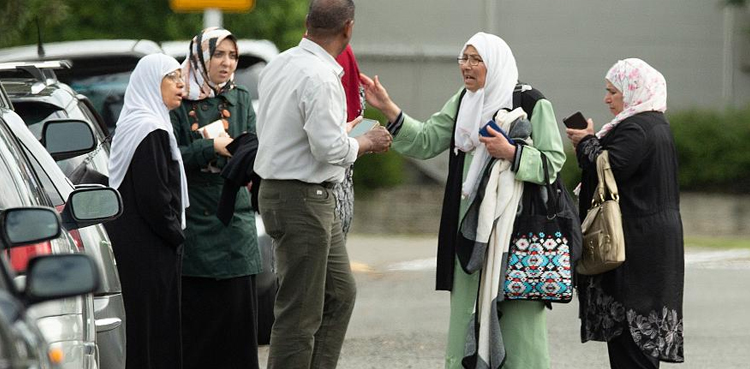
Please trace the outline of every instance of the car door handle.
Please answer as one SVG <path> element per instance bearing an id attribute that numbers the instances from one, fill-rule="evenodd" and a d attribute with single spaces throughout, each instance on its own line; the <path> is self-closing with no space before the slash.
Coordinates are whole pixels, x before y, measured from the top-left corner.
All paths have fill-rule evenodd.
<path id="1" fill-rule="evenodd" d="M 97 332 L 104 332 L 112 330 L 117 328 L 122 325 L 122 320 L 118 318 L 106 318 L 102 319 L 96 319 L 95 324 Z"/>

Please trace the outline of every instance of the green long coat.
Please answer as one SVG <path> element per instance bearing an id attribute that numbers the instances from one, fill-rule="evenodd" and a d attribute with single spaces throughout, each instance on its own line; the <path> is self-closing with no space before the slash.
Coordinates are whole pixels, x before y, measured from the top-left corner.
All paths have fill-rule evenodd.
<path id="1" fill-rule="evenodd" d="M 190 128 L 196 119 L 188 116 L 191 109 L 196 112 L 198 126 L 202 127 L 220 118 L 220 110 L 225 109 L 230 112 L 228 134 L 234 138 L 244 132 L 255 132 L 255 114 L 249 93 L 242 85 L 237 87 L 216 97 L 196 101 L 184 100 L 181 106 L 170 113 L 176 139 L 181 151 L 187 177 L 190 205 L 186 212 L 187 226 L 185 230 L 185 239 L 182 275 L 187 276 L 223 279 L 257 274 L 262 271 L 261 259 L 258 246 L 255 220 L 249 193 L 245 187 L 241 188 L 237 196 L 234 215 L 229 225 L 225 227 L 215 215 L 224 181 L 220 174 L 206 171 L 209 164 L 221 170 L 226 163 L 226 158 L 218 156 L 213 149 L 213 139 L 203 139 L 200 133 Z"/>
<path id="2" fill-rule="evenodd" d="M 507 354 L 503 369 L 545 369 L 550 367 L 547 338 L 546 315 L 543 303 L 531 301 L 510 301 L 506 300 L 497 305 L 503 316 L 500 325 Z M 420 122 L 404 113 L 404 121 L 400 130 L 393 140 L 392 148 L 399 153 L 420 159 L 431 158 L 450 148 L 460 97 L 460 89 L 441 109 L 424 122 Z M 515 177 L 519 180 L 540 183 L 544 181 L 540 152 L 544 152 L 556 174 L 565 162 L 565 155 L 553 108 L 549 100 L 541 99 L 535 104 L 531 120 L 533 145 L 524 149 Z M 467 332 L 476 300 L 480 273 L 466 274 L 456 260 L 451 297 L 451 310 L 445 360 L 445 369 L 459 369 L 464 355 Z M 464 180 L 473 157 L 473 153 L 466 153 L 462 180 Z M 465 215 L 469 204 L 467 200 L 462 200 L 459 214 L 461 220 Z"/>

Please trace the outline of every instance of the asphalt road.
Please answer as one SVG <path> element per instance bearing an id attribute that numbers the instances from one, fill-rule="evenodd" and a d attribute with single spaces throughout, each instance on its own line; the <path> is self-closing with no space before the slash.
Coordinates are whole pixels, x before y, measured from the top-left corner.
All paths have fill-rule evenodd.
<path id="1" fill-rule="evenodd" d="M 338 368 L 343 369 L 397 368 L 428 369 L 442 368 L 449 308 L 448 293 L 434 291 L 434 258 L 436 241 L 434 237 L 369 237 L 352 235 L 348 244 L 353 267 L 358 285 L 357 303 L 348 331 Z M 750 250 L 711 251 L 688 249 L 686 257 L 686 285 L 684 311 L 686 348 L 686 362 L 680 365 L 662 364 L 663 368 L 699 369 L 712 368 L 723 369 L 750 368 Z M 566 305 L 557 304 L 548 314 L 548 323 L 552 368 L 574 369 L 608 368 L 608 361 L 605 344 L 596 342 L 581 344 L 579 338 L 578 305 L 575 301 Z M 268 347 L 260 347 L 261 368 L 265 368 Z"/>

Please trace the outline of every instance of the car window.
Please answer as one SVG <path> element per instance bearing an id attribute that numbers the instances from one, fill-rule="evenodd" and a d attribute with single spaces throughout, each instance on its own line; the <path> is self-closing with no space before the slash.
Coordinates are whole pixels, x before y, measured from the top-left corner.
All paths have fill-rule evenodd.
<path id="1" fill-rule="evenodd" d="M 34 171 L 41 182 L 43 188 L 52 202 L 54 206 L 64 205 L 65 201 L 62 196 L 58 191 L 52 180 L 45 171 L 34 155 L 24 145 L 23 149 L 29 159 Z"/>
<path id="2" fill-rule="evenodd" d="M 81 95 L 79 102 L 79 107 L 84 114 L 89 118 L 90 122 L 94 123 L 94 127 L 95 133 L 99 139 L 99 141 L 104 141 L 108 134 L 108 130 L 105 123 L 102 118 L 95 109 L 95 108 L 89 99 Z"/>
<path id="3" fill-rule="evenodd" d="M 245 68 L 238 68 L 235 73 L 235 83 L 243 86 L 247 88 L 253 100 L 258 99 L 258 94 L 257 87 L 259 75 L 262 70 L 265 66 L 265 63 L 259 62 Z"/>
<path id="4" fill-rule="evenodd" d="M 37 139 L 41 139 L 42 130 L 44 122 L 50 119 L 55 119 L 68 118 L 67 114 L 64 110 L 57 107 L 55 105 L 37 102 L 16 102 L 14 105 L 14 110 L 24 121 L 29 129 Z"/>
<path id="5" fill-rule="evenodd" d="M 26 159 L 19 150 L 17 142 L 8 129 L 4 121 L 0 120 L 0 209 L 13 207 L 46 204 L 48 202 L 43 199 L 41 189 L 36 179 L 26 164 Z"/>
<path id="6" fill-rule="evenodd" d="M 67 82 L 75 91 L 88 97 L 96 109 L 101 115 L 110 131 L 113 132 L 123 104 L 124 98 L 124 94 L 128 84 L 131 72 L 127 71 L 105 75 L 92 76 L 80 78 L 69 78 Z"/>

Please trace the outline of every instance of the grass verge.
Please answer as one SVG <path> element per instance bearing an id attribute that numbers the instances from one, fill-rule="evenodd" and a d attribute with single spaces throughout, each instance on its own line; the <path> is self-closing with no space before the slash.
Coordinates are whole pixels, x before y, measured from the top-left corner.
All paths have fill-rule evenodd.
<path id="1" fill-rule="evenodd" d="M 684 242 L 686 248 L 695 248 L 718 249 L 750 249 L 750 239 L 744 238 L 721 238 L 699 237 L 685 237 Z"/>

